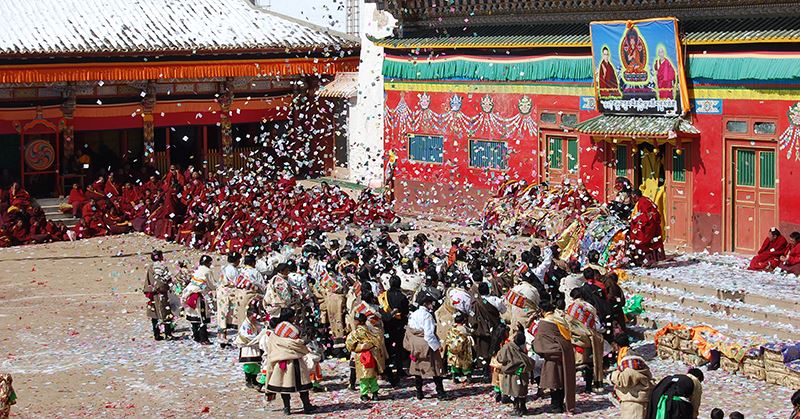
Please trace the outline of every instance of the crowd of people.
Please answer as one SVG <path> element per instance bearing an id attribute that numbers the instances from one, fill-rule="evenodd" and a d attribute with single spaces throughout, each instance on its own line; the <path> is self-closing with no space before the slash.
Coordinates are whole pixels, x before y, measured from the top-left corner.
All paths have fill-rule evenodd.
<path id="1" fill-rule="evenodd" d="M 319 233 L 309 234 L 298 248 L 274 243 L 270 248 L 244 247 L 245 257 L 237 252 L 228 252 L 224 266 L 214 267 L 212 257 L 204 255 L 194 271 L 184 261 L 176 270 L 166 263 L 161 252 L 154 250 L 144 287 L 155 340 L 174 339 L 175 323 L 181 316 L 191 324 L 192 338 L 199 344 L 212 345 L 209 326 L 216 325 L 216 341 L 222 348 L 238 348 L 244 386 L 264 394 L 268 402 L 281 396 L 284 414 L 291 414 L 291 394 L 298 394 L 305 414 L 315 411 L 308 392 L 322 389 L 322 360 L 333 357 L 350 359 L 349 387 L 368 403 L 379 401 L 384 391 L 413 384 L 417 399 L 426 398 L 425 380 L 433 380 L 436 398 L 446 400 L 453 396 L 445 390 L 444 379 L 461 386 L 488 383 L 497 403 L 510 403 L 516 416 L 528 415 L 529 393 L 538 398 L 550 397 L 550 412 L 575 412 L 578 376 L 583 375 L 583 392 L 606 392 L 605 380 L 611 383 L 611 396 L 619 405 L 621 418 L 696 418 L 701 400 L 703 373 L 696 368 L 655 381 L 645 359 L 632 349 L 624 310 L 626 299 L 615 272 L 598 263 L 599 254 L 593 251 L 583 265 L 576 259 L 562 260 L 558 246 L 533 247 L 518 254 L 502 249 L 489 233 L 469 242 L 454 238 L 449 249 L 438 248 L 424 234 L 391 236 L 385 231 L 376 236 L 367 230 L 338 241 Z M 388 390 L 381 390 L 378 379 L 386 380 Z"/>
<path id="2" fill-rule="evenodd" d="M 613 266 L 641 265 L 649 266 L 665 259 L 662 217 L 655 203 L 632 184 L 627 178 L 619 177 L 615 180 L 615 197 L 606 204 L 599 203 L 581 182 L 572 185 L 567 179 L 562 185 L 528 184 L 524 181 L 510 181 L 500 187 L 497 195 L 486 204 L 483 216 L 483 228 L 500 230 L 513 234 L 528 235 L 558 242 L 566 256 L 585 260 L 590 250 L 597 250 L 601 255 L 601 261 Z"/>
<path id="3" fill-rule="evenodd" d="M 276 179 L 274 172 L 266 170 L 239 171 L 222 178 L 205 179 L 201 173 L 190 166 L 184 171 L 172 165 L 164 176 L 139 179 L 112 173 L 99 177 L 84 189 L 75 184 L 60 209 L 79 220 L 73 228 L 67 228 L 63 222 L 48 221 L 40 207 L 36 206 L 28 193 L 16 183 L 7 191 L 0 190 L 0 247 L 57 241 L 73 240 L 138 231 L 162 239 L 205 250 L 225 252 L 240 250 L 243 246 L 266 245 L 275 241 L 302 243 L 307 235 L 315 231 L 329 231 L 349 224 L 364 225 L 395 222 L 397 218 L 389 204 L 366 188 L 356 201 L 337 186 L 323 183 L 312 188 L 303 188 L 289 175 Z"/>

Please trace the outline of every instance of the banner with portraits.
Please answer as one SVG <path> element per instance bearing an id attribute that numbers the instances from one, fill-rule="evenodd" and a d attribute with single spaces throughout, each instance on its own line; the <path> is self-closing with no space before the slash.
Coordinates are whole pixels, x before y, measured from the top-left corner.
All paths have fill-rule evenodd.
<path id="1" fill-rule="evenodd" d="M 616 114 L 657 115 L 680 115 L 689 110 L 689 104 L 682 52 L 678 35 L 678 23 L 676 18 L 659 18 L 635 21 L 618 21 L 592 22 L 590 26 L 594 72 L 594 86 L 597 99 L 597 108 L 601 113 Z"/>

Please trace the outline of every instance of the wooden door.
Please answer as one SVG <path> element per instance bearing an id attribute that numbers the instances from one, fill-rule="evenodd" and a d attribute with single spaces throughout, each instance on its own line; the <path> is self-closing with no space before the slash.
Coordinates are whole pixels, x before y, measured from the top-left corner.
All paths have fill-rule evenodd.
<path id="1" fill-rule="evenodd" d="M 572 183 L 576 182 L 578 178 L 579 160 L 579 155 L 578 138 L 561 135 L 546 135 L 547 153 L 548 181 L 552 184 L 558 184 L 563 183 L 564 179 L 569 179 Z"/>
<path id="2" fill-rule="evenodd" d="M 633 185 L 637 185 L 634 153 L 635 145 L 631 142 L 623 144 L 607 145 L 606 158 L 608 163 L 606 169 L 606 202 L 612 200 L 616 194 L 614 187 L 616 177 L 625 177 L 629 179 Z"/>
<path id="3" fill-rule="evenodd" d="M 758 249 L 760 241 L 777 222 L 776 165 L 776 153 L 774 149 L 764 149 L 744 147 L 736 147 L 732 148 L 733 201 L 732 205 L 733 211 L 733 251 L 747 253 L 754 253 Z"/>
<path id="4" fill-rule="evenodd" d="M 667 148 L 667 157 L 666 162 L 667 166 L 666 181 L 667 188 L 666 205 L 666 215 L 665 230 L 667 243 L 676 246 L 685 246 L 690 243 L 692 218 L 692 178 L 692 174 L 690 162 L 691 157 L 687 146 L 679 144 L 674 146 L 670 145 Z"/>

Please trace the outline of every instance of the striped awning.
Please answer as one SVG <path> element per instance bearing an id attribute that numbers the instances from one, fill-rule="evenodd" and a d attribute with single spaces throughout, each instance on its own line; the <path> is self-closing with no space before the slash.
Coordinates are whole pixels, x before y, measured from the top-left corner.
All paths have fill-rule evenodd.
<path id="1" fill-rule="evenodd" d="M 338 72 L 333 81 L 332 81 L 321 88 L 318 93 L 319 97 L 340 98 L 351 98 L 356 96 L 358 92 L 358 73 L 354 72 Z"/>
<path id="2" fill-rule="evenodd" d="M 701 132 L 687 120 L 678 116 L 649 116 L 627 115 L 603 115 L 578 123 L 574 128 L 577 132 L 601 138 L 624 137 L 676 138 L 679 134 L 690 135 L 697 135 Z"/>

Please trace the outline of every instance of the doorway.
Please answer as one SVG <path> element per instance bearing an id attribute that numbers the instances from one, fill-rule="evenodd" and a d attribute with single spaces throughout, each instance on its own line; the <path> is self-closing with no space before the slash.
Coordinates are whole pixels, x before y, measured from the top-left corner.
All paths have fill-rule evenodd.
<path id="1" fill-rule="evenodd" d="M 732 181 L 732 189 L 730 197 L 732 201 L 732 218 L 733 248 L 734 252 L 755 253 L 759 247 L 760 240 L 773 227 L 777 225 L 776 160 L 776 152 L 774 148 L 760 148 L 745 146 L 730 146 L 731 154 L 729 174 Z"/>

